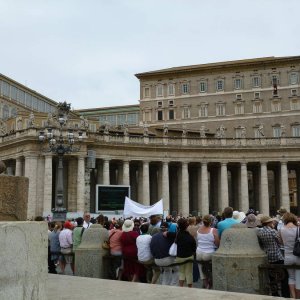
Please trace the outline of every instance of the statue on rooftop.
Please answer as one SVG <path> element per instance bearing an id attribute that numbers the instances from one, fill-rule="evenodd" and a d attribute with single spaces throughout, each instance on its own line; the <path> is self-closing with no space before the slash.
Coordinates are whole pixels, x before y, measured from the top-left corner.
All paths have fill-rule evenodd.
<path id="1" fill-rule="evenodd" d="M 33 128 L 35 125 L 35 117 L 33 112 L 31 110 L 30 116 L 29 114 L 28 128 Z"/>
<path id="2" fill-rule="evenodd" d="M 163 129 L 163 135 L 164 137 L 168 136 L 168 124 L 164 124 Z"/>

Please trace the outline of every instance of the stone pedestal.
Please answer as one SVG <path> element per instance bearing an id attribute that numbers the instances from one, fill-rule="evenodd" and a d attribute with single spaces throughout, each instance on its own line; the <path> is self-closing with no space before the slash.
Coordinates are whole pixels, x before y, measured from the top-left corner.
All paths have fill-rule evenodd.
<path id="1" fill-rule="evenodd" d="M 29 184 L 29 179 L 24 177 L 14 176 L 0 175 L 0 221 L 25 221 L 27 218 L 28 190 Z"/>
<path id="2" fill-rule="evenodd" d="M 47 249 L 48 245 L 47 228 L 46 222 L 0 222 L 0 299 L 27 300 L 47 300 L 46 296 L 45 287 L 47 275 Z"/>
<path id="3" fill-rule="evenodd" d="M 259 277 L 258 266 L 261 264 L 267 263 L 267 260 L 265 252 L 261 250 L 256 233 L 256 229 L 249 229 L 243 224 L 238 224 L 223 232 L 219 249 L 217 250 L 212 259 L 213 275 L 213 289 L 218 290 L 244 293 L 257 294 L 259 293 Z"/>
<path id="4" fill-rule="evenodd" d="M 78 248 L 75 251 L 75 274 L 76 276 L 96 278 L 104 278 L 103 260 L 103 256 L 109 254 L 108 250 L 102 249 L 102 243 L 106 240 L 108 240 L 108 231 L 100 225 L 96 224 L 90 227 L 90 228 L 85 230 L 82 237 L 82 241 Z"/>

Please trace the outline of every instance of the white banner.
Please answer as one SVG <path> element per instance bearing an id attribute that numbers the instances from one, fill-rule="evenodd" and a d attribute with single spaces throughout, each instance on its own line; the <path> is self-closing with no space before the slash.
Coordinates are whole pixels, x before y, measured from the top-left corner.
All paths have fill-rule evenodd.
<path id="1" fill-rule="evenodd" d="M 125 200 L 124 211 L 123 213 L 125 218 L 130 217 L 149 217 L 152 215 L 162 215 L 163 213 L 163 200 L 158 201 L 158 202 L 151 206 L 146 206 L 136 202 L 132 200 L 125 196 Z"/>

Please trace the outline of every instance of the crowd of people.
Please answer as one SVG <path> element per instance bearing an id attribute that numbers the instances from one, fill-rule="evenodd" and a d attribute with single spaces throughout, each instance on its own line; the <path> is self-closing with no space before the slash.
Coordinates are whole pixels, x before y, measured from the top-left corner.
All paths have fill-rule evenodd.
<path id="1" fill-rule="evenodd" d="M 235 224 L 242 223 L 247 227 L 255 230 L 261 247 L 266 252 L 269 264 L 300 265 L 300 257 L 293 255 L 293 250 L 299 222 L 297 217 L 283 208 L 279 208 L 277 218 L 259 214 L 253 209 L 249 209 L 247 213 L 235 211 L 230 207 L 226 207 L 221 216 L 216 214 L 194 217 L 168 216 L 164 219 L 159 215 L 154 215 L 147 218 L 109 219 L 101 214 L 93 221 L 89 213 L 85 213 L 83 217 L 64 222 L 49 222 L 49 261 L 63 274 L 66 264 L 70 264 L 74 273 L 74 252 L 80 244 L 83 233 L 95 222 L 109 231 L 109 250 L 112 261 L 110 272 L 111 279 L 139 282 L 157 283 L 159 279 L 161 284 L 193 287 L 193 283 L 200 278 L 203 288 L 212 288 L 213 283 L 211 278 L 204 267 L 211 262 L 213 253 L 219 248 L 223 232 Z M 288 283 L 282 281 L 282 296 L 296 298 L 300 298 L 300 270 L 288 268 Z M 171 255 L 169 251 L 174 241 L 177 246 L 177 255 Z"/>

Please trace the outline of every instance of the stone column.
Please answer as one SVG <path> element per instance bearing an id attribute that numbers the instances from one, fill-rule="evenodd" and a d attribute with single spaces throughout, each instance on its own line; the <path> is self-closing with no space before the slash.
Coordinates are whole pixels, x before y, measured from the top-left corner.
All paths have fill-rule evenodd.
<path id="1" fill-rule="evenodd" d="M 198 206 L 200 210 L 202 216 L 203 216 L 209 213 L 209 198 L 208 179 L 208 175 L 207 164 L 208 163 L 205 162 L 201 163 L 201 201 L 199 205 Z"/>
<path id="2" fill-rule="evenodd" d="M 37 156 L 26 156 L 25 159 L 25 177 L 29 177 L 28 201 L 27 218 L 29 219 L 33 219 L 36 215 L 37 194 Z"/>
<path id="3" fill-rule="evenodd" d="M 265 162 L 261 162 L 260 171 L 260 192 L 259 211 L 260 213 L 265 215 L 269 215 L 269 199 L 268 184 L 267 167 L 267 163 Z"/>
<path id="4" fill-rule="evenodd" d="M 188 163 L 186 162 L 182 162 L 181 169 L 181 182 L 179 183 L 181 188 L 181 198 L 179 199 L 179 203 L 180 211 L 184 217 L 187 217 L 189 214 L 189 180 Z"/>
<path id="5" fill-rule="evenodd" d="M 129 171 L 130 169 L 129 162 L 128 160 L 124 160 L 123 163 L 123 170 L 122 168 L 123 174 L 123 180 L 122 184 L 125 185 L 129 185 L 130 183 Z"/>
<path id="6" fill-rule="evenodd" d="M 142 188 L 143 192 L 143 196 L 142 203 L 145 205 L 150 205 L 150 190 L 149 173 L 149 162 L 147 161 L 143 161 L 143 167 L 142 176 L 143 180 L 142 183 L 143 187 Z"/>
<path id="7" fill-rule="evenodd" d="M 96 163 L 97 169 L 97 184 L 102 184 L 103 182 L 103 165 L 101 160 L 97 160 L 97 165 Z"/>
<path id="8" fill-rule="evenodd" d="M 170 210 L 170 206 L 169 187 L 169 163 L 165 161 L 163 161 L 162 166 L 162 194 L 164 211 L 168 211 Z"/>
<path id="9" fill-rule="evenodd" d="M 81 213 L 83 214 L 85 210 L 84 191 L 85 189 L 85 164 L 84 157 L 80 157 L 82 156 L 78 157 L 77 177 L 77 212 Z"/>
<path id="10" fill-rule="evenodd" d="M 282 206 L 288 210 L 286 211 L 290 211 L 290 207 L 289 192 L 288 177 L 287 162 L 281 162 L 281 179 L 280 177 L 281 185 L 281 189 L 280 206 Z"/>
<path id="11" fill-rule="evenodd" d="M 51 213 L 52 203 L 52 155 L 45 155 L 44 180 L 44 184 L 43 207 L 43 216 L 47 216 Z"/>
<path id="12" fill-rule="evenodd" d="M 218 211 L 223 211 L 226 206 L 227 208 L 229 204 L 228 195 L 228 178 L 227 167 L 227 163 L 222 162 L 221 165 L 221 193 L 219 193 L 219 199 L 218 203 L 219 203 Z"/>
<path id="13" fill-rule="evenodd" d="M 109 163 L 109 159 L 104 159 L 103 162 L 103 184 L 105 185 L 109 185 L 110 183 Z"/>
<path id="14" fill-rule="evenodd" d="M 16 158 L 16 165 L 15 176 L 22 176 L 22 161 L 21 157 L 17 157 L 19 158 Z"/>
<path id="15" fill-rule="evenodd" d="M 239 210 L 245 212 L 249 209 L 249 203 L 248 184 L 248 179 L 247 164 L 244 162 L 242 162 L 241 165 L 241 195 L 239 203 Z"/>

